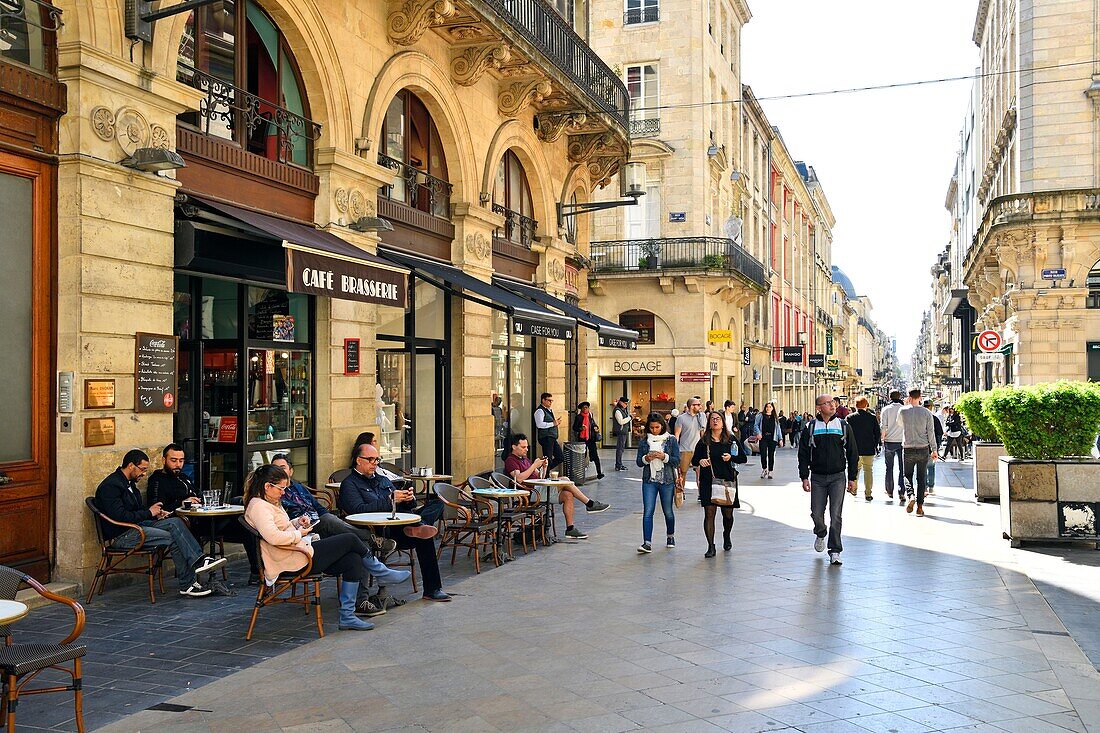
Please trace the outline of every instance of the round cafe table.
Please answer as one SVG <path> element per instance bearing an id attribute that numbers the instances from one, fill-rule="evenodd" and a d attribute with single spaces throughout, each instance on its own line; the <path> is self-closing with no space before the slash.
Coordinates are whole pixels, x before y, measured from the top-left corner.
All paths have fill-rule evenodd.
<path id="1" fill-rule="evenodd" d="M 516 489 L 494 488 L 480 488 L 471 490 L 472 495 L 493 499 L 497 504 L 497 530 L 495 540 L 497 558 L 502 558 L 505 562 L 513 560 L 514 556 L 504 555 L 503 503 L 505 499 L 522 498 L 530 495 L 529 491 Z"/>
<path id="2" fill-rule="evenodd" d="M 348 515 L 344 519 L 347 523 L 357 526 L 380 527 L 402 526 L 416 524 L 421 521 L 421 517 L 415 513 L 397 512 L 395 516 L 389 512 L 368 512 Z"/>
<path id="3" fill-rule="evenodd" d="M 556 487 L 563 488 L 572 485 L 571 479 L 558 477 L 560 478 L 534 478 L 526 480 L 522 483 L 532 486 L 550 488 Z M 551 544 L 559 541 L 556 535 L 549 534 L 549 528 L 553 526 L 552 522 L 553 502 L 550 496 L 546 496 L 545 499 L 546 512 L 544 520 L 548 538 Z"/>
<path id="4" fill-rule="evenodd" d="M 204 519 L 208 520 L 210 532 L 208 537 L 209 545 L 209 556 L 218 557 L 216 550 L 217 536 L 216 532 L 217 524 L 216 519 L 224 517 L 231 517 L 243 515 L 246 507 L 239 505 L 225 505 L 216 507 L 206 508 L 198 504 L 195 508 L 187 509 L 181 507 L 176 510 L 174 514 L 193 519 Z"/>
<path id="5" fill-rule="evenodd" d="M 12 600 L 0 600 L 0 625 L 15 622 L 27 616 L 29 611 L 28 606 L 24 603 Z"/>
<path id="6" fill-rule="evenodd" d="M 413 475 L 405 474 L 404 479 L 411 481 L 416 485 L 423 483 L 423 492 L 430 500 L 432 497 L 431 489 L 433 483 L 440 481 L 449 481 L 455 478 L 451 475 L 442 474 L 420 475 Z M 415 487 L 413 493 L 420 493 Z"/>

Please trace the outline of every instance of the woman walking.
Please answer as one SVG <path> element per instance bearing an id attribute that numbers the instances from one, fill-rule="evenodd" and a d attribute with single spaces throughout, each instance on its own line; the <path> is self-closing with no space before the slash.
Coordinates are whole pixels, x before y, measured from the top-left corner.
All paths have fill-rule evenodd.
<path id="1" fill-rule="evenodd" d="M 963 421 L 960 413 L 952 408 L 949 407 L 944 409 L 947 414 L 946 421 L 946 434 L 947 438 L 943 459 L 945 462 L 948 456 L 954 454 L 957 460 L 962 460 L 965 452 L 964 449 L 965 442 Z"/>
<path id="2" fill-rule="evenodd" d="M 738 443 L 727 429 L 721 414 L 712 412 L 708 417 L 707 427 L 693 454 L 692 465 L 699 467 L 699 500 L 704 509 L 704 521 L 703 526 L 708 545 L 705 557 L 710 559 L 716 555 L 714 540 L 715 520 L 718 507 L 712 501 L 714 483 L 732 482 L 735 487 L 737 473 L 733 464 L 747 462 L 747 455 L 738 447 Z M 733 505 L 722 505 L 724 551 L 732 550 L 731 534 L 734 524 L 734 509 L 741 507 L 735 492 Z"/>
<path id="3" fill-rule="evenodd" d="M 774 459 L 776 447 L 782 438 L 782 434 L 774 403 L 768 402 L 756 417 L 754 425 L 754 434 L 759 440 L 759 446 L 761 462 L 761 478 L 773 478 L 772 473 L 774 466 Z"/>
<path id="4" fill-rule="evenodd" d="M 677 468 L 680 462 L 680 453 L 677 439 L 669 433 L 664 419 L 657 413 L 651 413 L 646 420 L 646 436 L 640 441 L 637 457 L 637 466 L 642 467 L 643 513 L 642 527 L 643 533 L 643 543 L 638 549 L 638 553 L 652 553 L 653 517 L 658 496 L 660 497 L 666 528 L 666 547 L 675 548 L 675 519 L 673 511 L 673 502 Z"/>
<path id="5" fill-rule="evenodd" d="M 597 480 L 605 478 L 601 468 L 598 445 L 602 438 L 595 416 L 591 412 L 590 402 L 585 401 L 578 405 L 577 412 L 572 425 L 572 430 L 575 440 L 586 444 L 589 457 L 596 467 L 597 475 Z"/>

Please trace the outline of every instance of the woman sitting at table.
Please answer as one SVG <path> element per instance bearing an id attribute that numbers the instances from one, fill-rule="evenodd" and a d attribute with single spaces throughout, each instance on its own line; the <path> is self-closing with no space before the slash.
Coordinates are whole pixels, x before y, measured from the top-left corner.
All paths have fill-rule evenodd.
<path id="1" fill-rule="evenodd" d="M 262 465 L 247 480 L 245 520 L 263 537 L 260 547 L 266 583 L 273 586 L 281 573 L 296 573 L 306 565 L 306 560 L 300 553 L 288 548 L 295 547 L 304 551 L 313 558 L 313 571 L 342 576 L 339 598 L 340 602 L 339 629 L 370 630 L 375 626 L 356 617 L 356 599 L 360 583 L 367 579 L 368 572 L 364 566 L 364 558 L 370 556 L 370 552 L 357 535 L 348 533 L 309 541 L 310 518 L 305 514 L 292 522 L 281 505 L 281 498 L 289 483 L 289 477 L 283 469 L 270 465 Z"/>

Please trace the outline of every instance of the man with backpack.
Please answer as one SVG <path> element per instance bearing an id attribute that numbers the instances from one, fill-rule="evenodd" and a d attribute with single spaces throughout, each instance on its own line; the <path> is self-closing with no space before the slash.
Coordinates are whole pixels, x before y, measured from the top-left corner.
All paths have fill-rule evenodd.
<path id="1" fill-rule="evenodd" d="M 855 438 L 849 425 L 835 415 L 836 406 L 831 395 L 817 396 L 818 419 L 809 420 L 800 437 L 798 455 L 798 468 L 804 491 L 811 494 L 811 516 L 814 522 L 815 550 L 822 553 L 827 548 L 830 565 L 841 565 L 842 542 L 841 537 L 843 503 L 845 490 L 855 496 L 859 457 Z M 830 513 L 829 525 L 825 525 L 824 516 L 827 505 Z"/>

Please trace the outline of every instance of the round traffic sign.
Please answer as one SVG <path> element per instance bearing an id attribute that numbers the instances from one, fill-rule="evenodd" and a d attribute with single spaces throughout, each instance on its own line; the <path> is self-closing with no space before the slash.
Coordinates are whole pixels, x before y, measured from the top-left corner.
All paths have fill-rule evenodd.
<path id="1" fill-rule="evenodd" d="M 1000 349 L 1002 345 L 1002 340 L 1000 334 L 992 330 L 985 330 L 978 334 L 977 345 L 980 350 L 987 353 L 994 352 Z"/>

